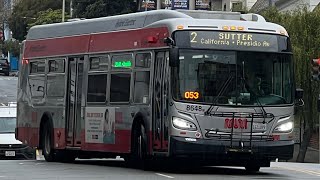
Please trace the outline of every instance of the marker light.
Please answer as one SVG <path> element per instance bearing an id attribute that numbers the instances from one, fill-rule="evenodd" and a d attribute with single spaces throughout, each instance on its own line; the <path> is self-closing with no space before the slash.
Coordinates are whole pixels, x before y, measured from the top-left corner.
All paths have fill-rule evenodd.
<path id="1" fill-rule="evenodd" d="M 290 121 L 288 122 L 287 122 L 277 126 L 274 130 L 273 132 L 283 133 L 287 133 L 292 131 L 293 127 L 293 123 L 294 122 Z"/>
<path id="2" fill-rule="evenodd" d="M 172 119 L 173 126 L 177 128 L 178 129 L 184 130 L 195 131 L 197 130 L 197 128 L 195 124 L 191 122 L 180 118 L 174 117 Z"/>
<path id="3" fill-rule="evenodd" d="M 223 30 L 229 30 L 229 27 L 227 26 L 223 26 Z"/>
<path id="4" fill-rule="evenodd" d="M 181 30 L 185 28 L 181 25 L 178 25 L 177 28 L 179 30 Z"/>
<path id="5" fill-rule="evenodd" d="M 147 38 L 149 44 L 150 43 L 156 43 L 157 42 L 157 38 L 153 36 L 150 36 Z"/>
<path id="6" fill-rule="evenodd" d="M 236 27 L 235 26 L 231 26 L 230 29 L 232 30 L 236 30 Z"/>
<path id="7" fill-rule="evenodd" d="M 244 30 L 244 27 L 239 26 L 237 29 L 240 30 Z"/>
<path id="8" fill-rule="evenodd" d="M 25 63 L 25 65 L 29 64 L 29 60 L 27 59 L 22 59 L 22 64 L 24 65 Z"/>

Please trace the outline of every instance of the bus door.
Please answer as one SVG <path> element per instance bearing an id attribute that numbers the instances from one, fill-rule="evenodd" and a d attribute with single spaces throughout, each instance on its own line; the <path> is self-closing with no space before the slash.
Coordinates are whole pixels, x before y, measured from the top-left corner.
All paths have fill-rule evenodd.
<path id="1" fill-rule="evenodd" d="M 156 57 L 154 68 L 153 99 L 153 136 L 153 147 L 155 151 L 163 151 L 161 152 L 167 151 L 168 147 L 168 128 L 169 124 L 168 113 L 168 96 L 169 90 L 168 92 L 169 86 L 168 87 L 169 79 L 168 52 L 157 52 Z"/>
<path id="2" fill-rule="evenodd" d="M 84 58 L 82 57 L 73 57 L 68 59 L 68 69 L 67 90 L 67 94 L 66 113 L 67 117 L 66 120 L 67 142 L 67 146 L 80 146 L 81 144 L 81 118 L 82 120 L 81 113 L 82 88 L 83 76 L 83 64 Z"/>

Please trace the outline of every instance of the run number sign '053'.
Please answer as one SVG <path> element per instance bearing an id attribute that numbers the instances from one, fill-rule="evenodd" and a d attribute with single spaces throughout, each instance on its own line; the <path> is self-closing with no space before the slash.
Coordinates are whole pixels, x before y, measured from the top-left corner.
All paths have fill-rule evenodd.
<path id="1" fill-rule="evenodd" d="M 202 31 L 189 31 L 190 39 L 190 46 L 196 48 L 214 48 L 233 49 L 237 50 L 241 49 L 246 48 L 246 50 L 252 50 L 252 51 L 256 50 L 271 51 L 273 52 L 278 51 L 277 40 L 277 36 L 275 35 L 247 33 L 231 32 L 222 32 Z"/>

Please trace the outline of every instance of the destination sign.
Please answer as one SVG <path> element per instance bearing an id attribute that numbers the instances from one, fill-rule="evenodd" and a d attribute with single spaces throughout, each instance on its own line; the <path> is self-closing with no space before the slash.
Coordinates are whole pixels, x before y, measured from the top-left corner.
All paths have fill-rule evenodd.
<path id="1" fill-rule="evenodd" d="M 263 34 L 251 33 L 229 32 L 205 31 L 187 31 L 183 32 L 177 32 L 176 37 L 177 45 L 183 47 L 187 46 L 193 48 L 216 49 L 237 50 L 254 51 L 275 52 L 279 52 L 278 41 L 278 35 Z"/>
<path id="2" fill-rule="evenodd" d="M 123 61 L 119 60 L 121 61 L 115 61 L 113 62 L 113 66 L 111 67 L 118 68 L 131 68 L 132 66 L 132 62 L 129 60 L 121 60 Z"/>

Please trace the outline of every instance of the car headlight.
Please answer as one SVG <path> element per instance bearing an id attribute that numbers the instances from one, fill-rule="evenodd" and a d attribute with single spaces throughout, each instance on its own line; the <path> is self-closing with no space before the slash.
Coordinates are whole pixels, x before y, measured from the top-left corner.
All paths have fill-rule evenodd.
<path id="1" fill-rule="evenodd" d="M 293 127 L 293 122 L 290 121 L 279 125 L 275 128 L 273 132 L 276 132 L 283 133 L 292 131 Z"/>
<path id="2" fill-rule="evenodd" d="M 197 128 L 195 124 L 191 122 L 180 118 L 174 117 L 172 119 L 173 126 L 179 129 L 192 131 L 196 131 L 197 129 Z"/>

